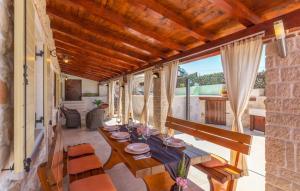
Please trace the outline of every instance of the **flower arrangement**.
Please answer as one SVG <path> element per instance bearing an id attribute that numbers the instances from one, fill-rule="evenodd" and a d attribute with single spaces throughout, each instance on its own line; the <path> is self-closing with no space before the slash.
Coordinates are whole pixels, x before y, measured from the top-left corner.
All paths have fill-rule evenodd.
<path id="1" fill-rule="evenodd" d="M 103 102 L 100 100 L 94 100 L 93 104 L 94 103 L 98 108 L 101 104 Z"/>
<path id="2" fill-rule="evenodd" d="M 176 185 L 177 183 L 177 189 L 180 191 L 183 189 L 187 188 L 188 181 L 187 180 L 187 173 L 186 158 L 184 153 L 183 156 L 178 165 L 177 172 Z"/>

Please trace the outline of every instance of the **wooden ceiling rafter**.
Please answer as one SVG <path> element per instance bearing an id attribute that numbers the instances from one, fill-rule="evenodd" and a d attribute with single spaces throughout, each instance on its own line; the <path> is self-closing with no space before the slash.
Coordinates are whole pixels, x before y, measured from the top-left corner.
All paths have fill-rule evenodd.
<path id="1" fill-rule="evenodd" d="M 84 51 L 91 51 L 89 52 L 93 51 L 85 47 L 82 47 L 70 44 L 62 41 L 56 40 L 55 41 L 56 47 L 60 48 L 61 49 L 77 50 Z M 116 67 L 120 69 L 129 70 L 135 69 L 138 68 L 138 67 L 130 65 L 131 64 L 118 63 L 109 61 L 100 57 L 94 56 L 92 56 L 96 59 L 100 61 L 104 61 L 106 63 L 110 63 L 111 67 Z"/>
<path id="2" fill-rule="evenodd" d="M 69 51 L 63 50 L 59 48 L 57 48 L 57 54 L 67 55 L 71 56 L 72 59 L 77 60 L 82 62 L 82 64 L 88 64 L 94 66 L 95 66 L 106 71 L 111 71 L 113 73 L 120 73 L 118 74 L 125 72 L 124 68 L 123 70 L 117 68 L 111 67 L 113 66 L 109 63 L 97 60 L 98 59 L 88 58 L 83 60 L 82 55 Z"/>
<path id="3" fill-rule="evenodd" d="M 88 0 L 64 0 L 64 3 L 72 4 L 74 6 L 80 6 L 88 11 L 89 13 L 102 18 L 109 22 L 124 28 L 124 30 L 128 30 L 128 28 L 129 28 L 142 34 L 158 41 L 161 45 L 165 47 L 173 50 L 177 50 L 181 51 L 186 49 L 185 47 L 174 42 L 170 39 L 166 38 L 160 34 L 156 33 L 153 31 L 148 29 L 139 23 L 136 23 L 136 22 L 129 19 L 112 10 L 104 8 L 103 6 L 98 3 Z"/>
<path id="4" fill-rule="evenodd" d="M 90 42 L 97 42 L 97 46 L 101 46 L 101 47 L 109 49 L 113 51 L 118 52 L 139 60 L 146 62 L 154 58 L 150 55 L 146 55 L 144 51 L 143 53 L 132 47 L 125 44 L 115 44 L 109 39 L 103 37 L 99 34 L 98 33 L 94 33 L 82 27 L 72 24 L 63 22 L 56 20 L 51 16 L 50 15 L 51 21 L 51 27 L 56 30 L 71 34 L 72 35 L 76 36 L 80 36 Z"/>
<path id="5" fill-rule="evenodd" d="M 261 23 L 263 20 L 256 14 L 246 6 L 239 0 L 210 0 L 212 3 L 226 13 L 231 15 L 235 18 L 242 24 L 246 27 Z"/>
<path id="6" fill-rule="evenodd" d="M 226 36 L 199 46 L 179 54 L 170 57 L 164 60 L 151 63 L 148 65 L 132 71 L 129 73 L 134 73 L 144 69 L 170 62 L 171 61 L 184 59 L 185 61 L 192 57 L 196 55 L 204 56 L 208 54 L 212 54 L 215 52 L 221 50 L 217 47 L 229 42 L 243 38 L 260 32 L 265 31 L 265 37 L 270 38 L 274 37 L 274 30 L 273 25 L 275 21 L 282 20 L 284 24 L 286 30 L 293 28 L 300 28 L 300 9 L 297 10 L 289 13 L 263 22 L 259 24 L 255 25 Z"/>
<path id="7" fill-rule="evenodd" d="M 99 81 L 107 79 L 107 78 L 94 75 L 91 75 L 87 73 L 82 73 L 82 72 L 70 69 L 66 69 L 62 67 L 61 70 L 62 73 L 66 73 L 67 74 L 76 76 L 92 80 L 97 81 Z"/>
<path id="8" fill-rule="evenodd" d="M 60 19 L 73 24 L 79 26 L 83 24 L 87 30 L 88 30 L 92 33 L 98 34 L 119 44 L 127 44 L 143 51 L 143 52 L 147 52 L 152 55 L 159 58 L 161 57 L 165 59 L 167 55 L 161 51 L 160 51 L 155 47 L 152 46 L 147 43 L 147 41 L 143 41 L 135 39 L 128 35 L 127 36 L 121 35 L 107 31 L 104 27 L 96 24 L 87 20 L 72 16 L 73 15 L 63 13 L 51 7 L 47 10 L 47 11 L 50 16 L 54 17 L 61 18 Z"/>
<path id="9" fill-rule="evenodd" d="M 165 17 L 181 26 L 182 27 L 189 30 L 191 35 L 200 40 L 203 41 L 209 40 L 210 41 L 214 39 L 214 35 L 206 31 L 202 28 L 198 26 L 195 27 L 195 25 L 189 21 L 183 18 L 182 15 L 179 15 L 169 8 L 165 7 L 161 2 L 154 0 L 129 0 L 130 3 L 135 4 L 140 4 L 145 6 L 160 14 Z"/>
<path id="10" fill-rule="evenodd" d="M 79 45 L 83 47 L 87 47 L 95 52 L 101 55 L 108 57 L 112 58 L 110 59 L 118 60 L 124 63 L 124 65 L 129 65 L 135 67 L 137 67 L 146 64 L 146 62 L 132 57 L 122 53 L 105 48 L 101 46 L 100 46 L 94 42 L 91 42 L 87 39 L 81 36 L 77 36 L 73 35 L 54 29 L 52 29 L 54 33 L 53 32 L 54 39 L 56 39 L 60 41 L 68 43 L 74 46 L 78 46 Z"/>
<path id="11" fill-rule="evenodd" d="M 79 55 L 84 55 L 91 58 L 91 60 L 96 60 L 99 62 L 103 63 L 105 66 L 110 67 L 114 67 L 116 71 L 126 71 L 131 70 L 127 67 L 122 65 L 122 62 L 121 64 L 117 63 L 115 63 L 105 58 L 99 57 L 97 55 L 89 54 L 91 53 L 85 50 L 81 50 L 83 49 L 67 46 L 56 46 L 56 48 L 58 52 L 62 52 L 62 54 L 70 55 L 74 54 Z"/>
<path id="12" fill-rule="evenodd" d="M 110 75 L 102 73 L 100 73 L 97 71 L 93 71 L 92 69 L 82 68 L 75 68 L 70 66 L 64 65 L 63 67 L 62 65 L 62 70 L 67 70 L 76 72 L 80 72 L 86 74 L 97 77 L 97 78 L 101 78 L 105 77 L 106 78 L 110 78 L 114 76 L 115 75 Z"/>
<path id="13" fill-rule="evenodd" d="M 86 72 L 89 71 L 90 71 L 90 73 L 102 75 L 109 77 L 110 75 L 110 77 L 118 74 L 119 73 L 114 73 L 107 71 L 104 70 L 98 67 L 92 66 L 88 64 L 82 65 L 82 62 L 77 60 L 72 59 L 71 58 L 67 64 L 60 65 L 65 68 L 74 68 L 79 69 Z M 64 61 L 62 59 L 58 59 L 60 63 Z"/>

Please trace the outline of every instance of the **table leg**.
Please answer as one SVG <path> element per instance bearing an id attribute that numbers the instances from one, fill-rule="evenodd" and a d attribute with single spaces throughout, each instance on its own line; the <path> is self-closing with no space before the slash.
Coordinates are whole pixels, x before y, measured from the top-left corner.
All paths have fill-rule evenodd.
<path id="1" fill-rule="evenodd" d="M 117 164 L 122 162 L 122 161 L 119 156 L 119 155 L 116 151 L 112 149 L 110 156 L 107 162 L 103 165 L 103 169 L 106 170 L 110 169 Z"/>
<path id="2" fill-rule="evenodd" d="M 172 186 L 175 182 L 170 176 L 168 172 L 164 172 L 162 173 L 161 173 L 144 177 L 143 179 L 147 187 L 147 190 L 150 191 L 170 191 L 170 190 Z"/>

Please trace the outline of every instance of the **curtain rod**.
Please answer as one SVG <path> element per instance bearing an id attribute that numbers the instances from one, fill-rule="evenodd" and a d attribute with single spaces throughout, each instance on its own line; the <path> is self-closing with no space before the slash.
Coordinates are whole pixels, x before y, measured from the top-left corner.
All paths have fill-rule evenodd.
<path id="1" fill-rule="evenodd" d="M 174 59 L 169 61 L 167 61 L 161 65 L 166 65 L 170 62 L 178 60 L 181 61 L 183 59 L 196 55 L 203 53 L 208 52 L 212 50 L 222 48 L 220 47 L 225 46 L 232 43 L 246 39 L 256 36 L 263 35 L 265 34 L 265 30 L 262 31 L 237 39 L 221 44 L 202 51 L 185 56 L 182 57 L 178 59 Z M 149 70 L 155 68 L 155 66 L 150 66 L 150 67 L 143 69 L 129 74 L 135 75 L 139 74 L 147 70 Z M 106 81 L 103 83 L 113 80 L 115 80 L 121 77 L 119 76 L 114 78 L 113 78 Z"/>

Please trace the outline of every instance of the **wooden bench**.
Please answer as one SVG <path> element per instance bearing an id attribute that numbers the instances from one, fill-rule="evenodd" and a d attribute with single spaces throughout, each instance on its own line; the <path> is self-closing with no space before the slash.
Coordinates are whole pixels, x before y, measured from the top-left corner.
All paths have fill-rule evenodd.
<path id="1" fill-rule="evenodd" d="M 207 125 L 184 120 L 175 118 L 168 116 L 166 123 L 166 127 L 184 133 L 188 134 L 193 136 L 207 141 L 224 147 L 232 150 L 237 151 L 237 156 L 233 165 L 229 164 L 223 159 L 217 156 L 212 155 L 212 159 L 211 162 L 204 163 L 193 165 L 198 169 L 207 174 L 209 182 L 211 187 L 211 191 L 230 191 L 234 190 L 235 181 L 239 178 L 243 176 L 243 171 L 237 167 L 241 153 L 244 154 L 249 155 L 252 140 L 252 136 L 236 132 L 226 130 Z"/>
<path id="2" fill-rule="evenodd" d="M 112 191 L 116 191 L 116 190 L 109 176 L 103 172 L 102 166 L 99 159 L 94 155 L 82 156 L 82 158 L 87 157 L 92 157 L 87 159 L 83 166 L 80 162 L 81 158 L 76 158 L 71 160 L 73 163 L 79 160 L 76 169 L 79 173 L 70 175 L 70 180 L 69 191 L 83 191 L 87 190 L 92 191 L 99 191 L 103 190 Z M 49 154 L 48 161 L 39 165 L 37 172 L 41 183 L 42 190 L 47 191 L 59 191 L 63 190 L 63 180 L 64 176 L 63 169 L 65 165 L 69 165 L 69 160 L 65 161 L 63 146 L 64 147 L 62 136 L 61 129 L 62 128 L 56 127 L 54 136 L 50 150 Z M 99 161 L 101 168 L 94 168 L 89 164 L 91 159 L 92 158 L 92 160 Z M 79 171 L 87 166 L 88 170 Z"/>

